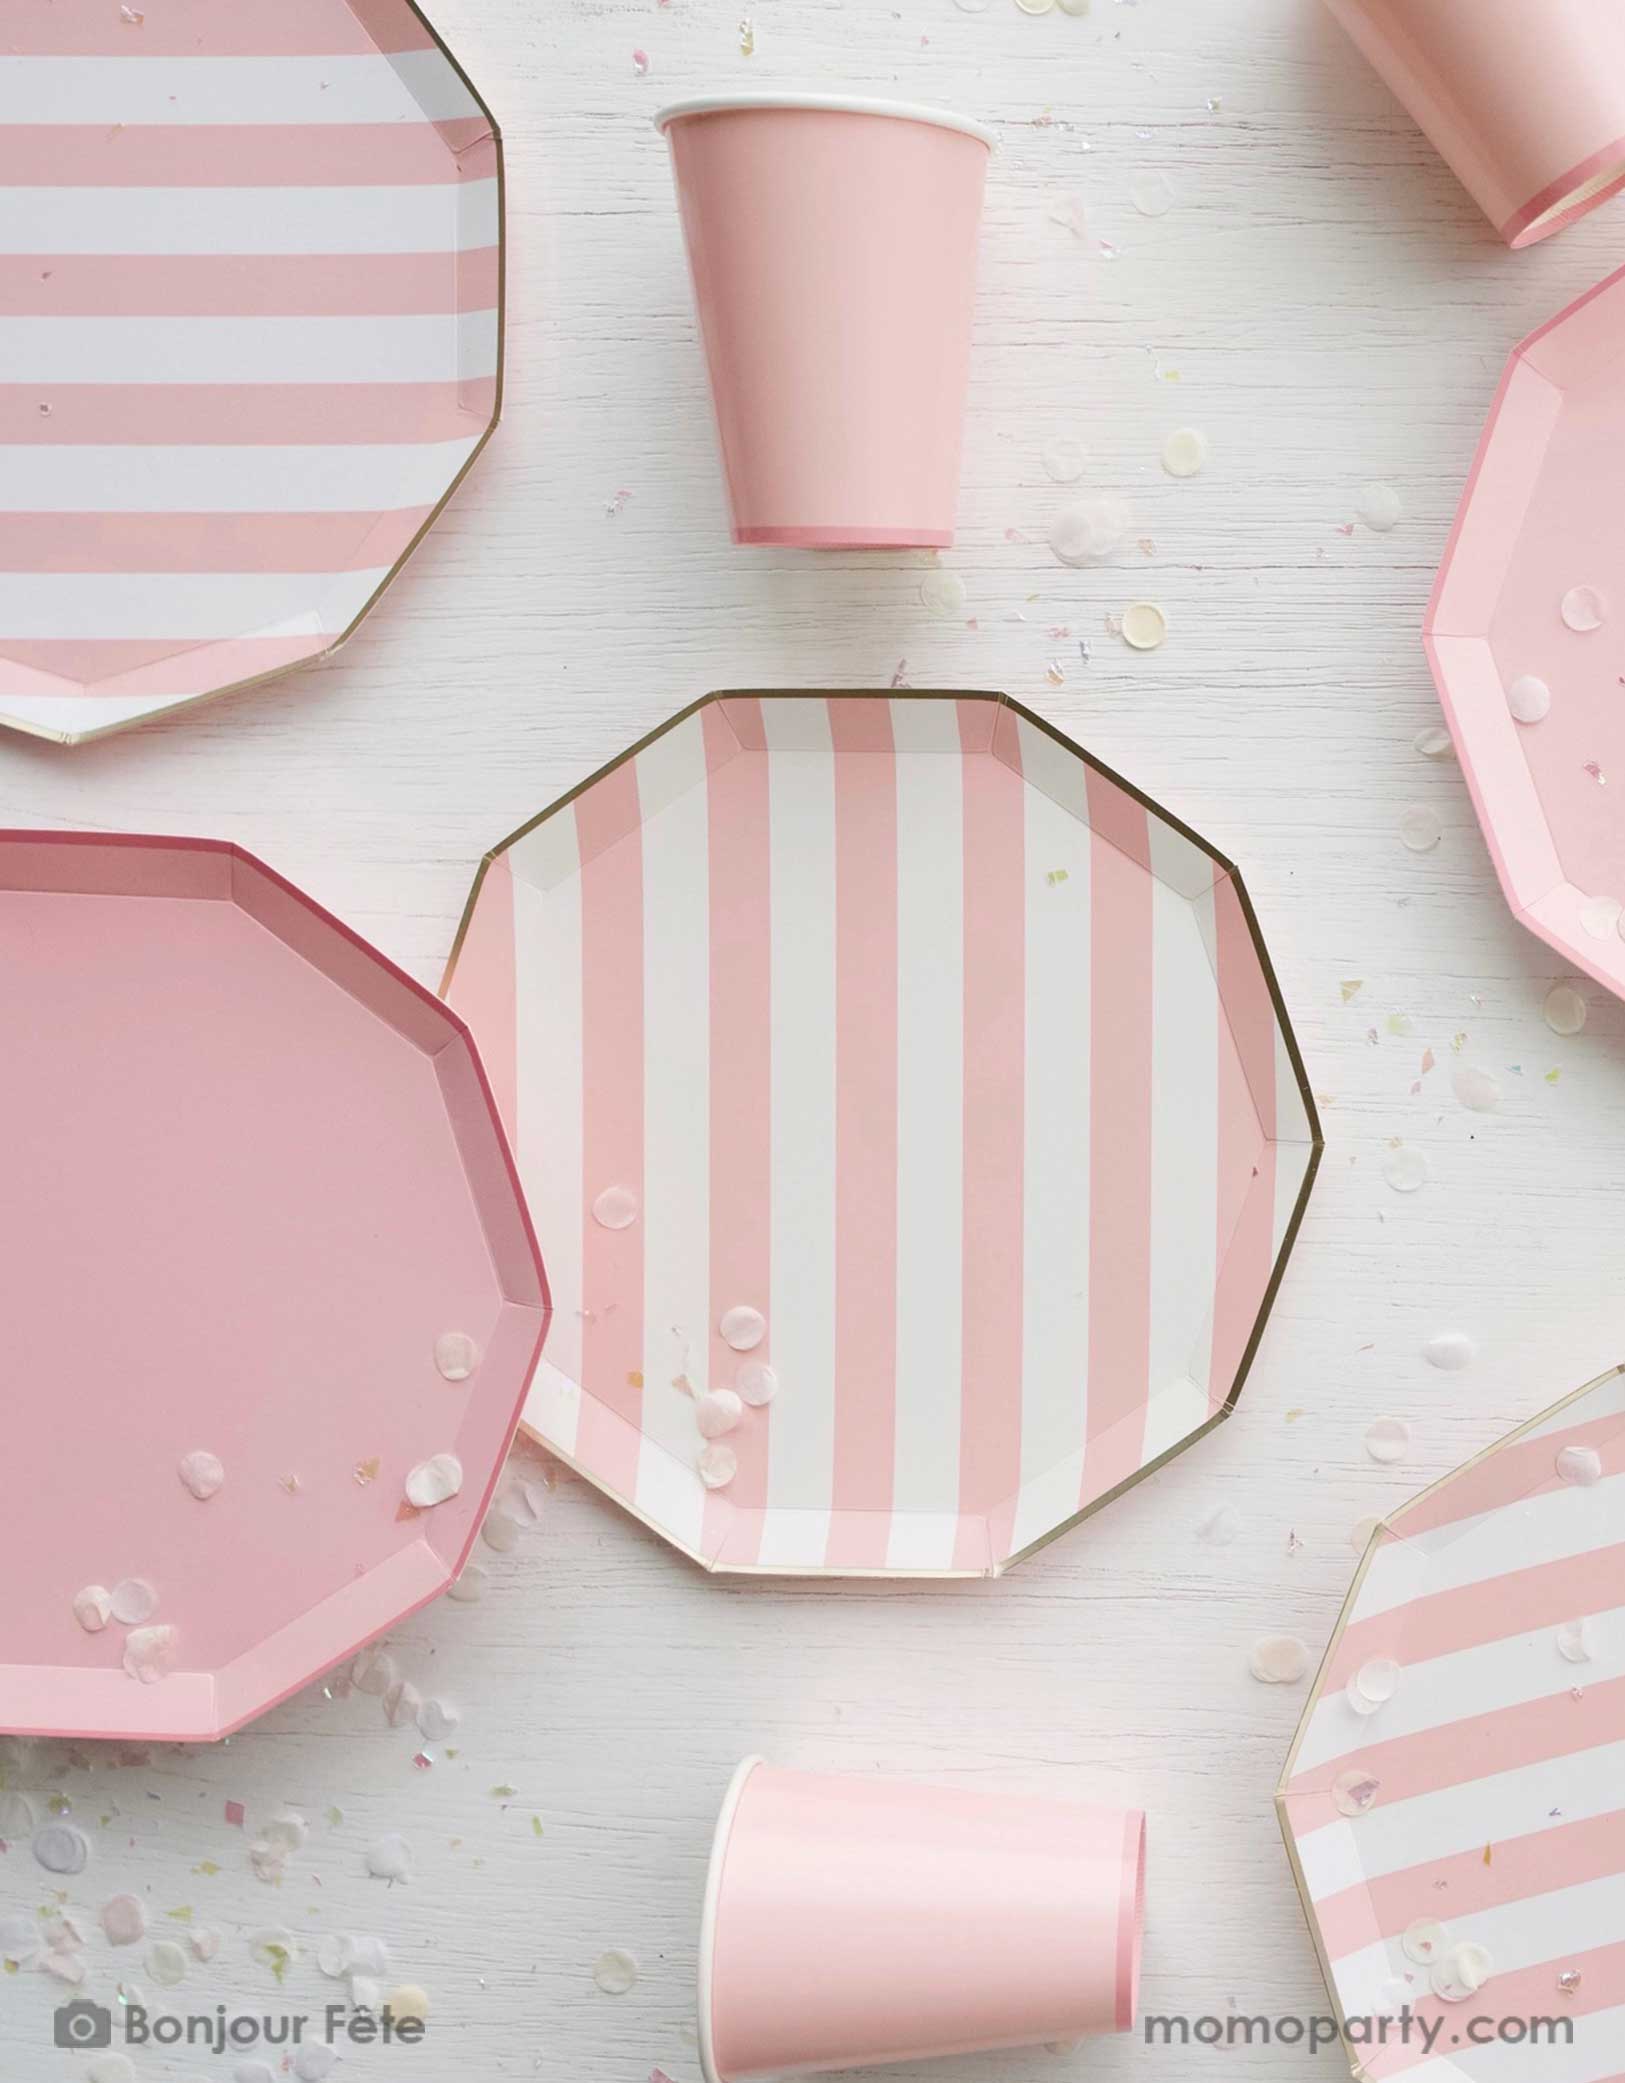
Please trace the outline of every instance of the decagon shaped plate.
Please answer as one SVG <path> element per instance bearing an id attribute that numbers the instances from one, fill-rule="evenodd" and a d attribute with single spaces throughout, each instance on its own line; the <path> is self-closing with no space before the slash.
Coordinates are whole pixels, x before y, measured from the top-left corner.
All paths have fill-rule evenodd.
<path id="1" fill-rule="evenodd" d="M 529 1430 L 687 1553 L 714 1570 L 994 1575 L 1206 1431 L 1234 1405 L 1307 1194 L 1320 1146 L 1311 1103 L 1248 902 L 1232 869 L 1192 834 L 1035 717 L 995 695 L 742 695 L 703 700 L 529 824 L 486 858 L 445 985 L 481 1040 L 553 1276 L 560 1318 L 524 1419 Z M 757 1391 L 765 1364 L 779 1384 L 770 1403 L 747 1406 L 703 1475 L 699 1396 Z M 721 1328 L 736 1307 L 763 1319 L 761 1342 L 740 1350 Z"/>

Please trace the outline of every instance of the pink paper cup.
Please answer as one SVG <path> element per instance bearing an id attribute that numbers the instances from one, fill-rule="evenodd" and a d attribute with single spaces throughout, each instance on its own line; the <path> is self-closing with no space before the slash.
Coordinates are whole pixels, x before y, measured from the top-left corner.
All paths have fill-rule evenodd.
<path id="1" fill-rule="evenodd" d="M 676 104 L 656 118 L 669 140 L 737 543 L 825 548 L 947 546 L 953 538 L 982 200 L 992 138 L 968 119 L 927 109 L 818 95 L 735 95 Z"/>
<path id="2" fill-rule="evenodd" d="M 1145 1825 L 1143 1814 L 884 1780 L 782 1770 L 750 1757 L 738 1767 L 723 1803 L 710 1860 L 700 1949 L 699 2038 L 706 2083 L 722 2083 L 1081 2038 L 1131 2029 L 1136 2015 L 1143 1906 Z"/>
<path id="3" fill-rule="evenodd" d="M 1593 0 L 1327 0 L 1333 12 L 1463 182 L 1509 247 L 1522 247 L 1544 239 L 1598 206 L 1625 185 L 1625 9 Z"/>

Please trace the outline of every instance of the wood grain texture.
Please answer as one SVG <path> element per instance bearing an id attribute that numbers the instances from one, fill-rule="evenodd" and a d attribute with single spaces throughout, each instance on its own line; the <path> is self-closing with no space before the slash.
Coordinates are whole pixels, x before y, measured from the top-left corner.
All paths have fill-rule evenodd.
<path id="1" fill-rule="evenodd" d="M 1145 1805 L 1152 1815 L 1146 2008 L 1272 2014 L 1326 2010 L 1269 1802 L 1303 1695 L 1247 1676 L 1253 1638 L 1283 1628 L 1323 1644 L 1354 1566 L 1347 1532 L 1623 1355 L 1614 1231 L 1625 1108 L 1625 1016 L 1593 989 L 1586 1032 L 1560 1042 L 1540 1019 L 1553 961 L 1504 910 L 1457 769 L 1411 749 L 1437 714 L 1417 635 L 1424 600 L 1500 364 L 1515 340 L 1613 265 L 1625 219 L 1618 203 L 1546 245 L 1512 256 L 1312 0 L 1098 0 L 1085 20 L 934 0 L 440 0 L 435 18 L 502 120 L 508 142 L 511 315 L 506 423 L 406 575 L 339 657 L 274 686 L 84 749 L 0 740 L 0 822 L 227 834 L 261 853 L 432 984 L 481 851 L 676 708 L 715 685 L 886 685 L 903 659 L 912 685 L 1003 687 L 1062 726 L 1241 861 L 1295 1015 L 1330 1144 L 1298 1252 L 1238 1414 L 1210 1440 L 999 1584 L 928 1588 L 712 1583 L 580 1484 L 564 1481 L 521 1553 L 491 1558 L 487 1601 L 430 1610 L 394 1646 L 409 1677 L 464 1708 L 455 1751 L 424 1772 L 369 1698 L 295 1700 L 227 1747 L 119 1769 L 46 1752 L 7 1772 L 71 1799 L 97 1850 L 67 1896 L 86 1915 L 126 1885 L 223 1933 L 221 1956 L 174 1993 L 196 2008 L 281 2001 L 245 1944 L 264 1925 L 384 1932 L 401 1976 L 430 1990 L 436 2054 L 351 2054 L 341 2075 L 643 2083 L 653 2065 L 699 2083 L 689 2019 L 698 1900 L 712 1814 L 740 1753 Z M 731 550 L 656 105 L 704 87 L 804 83 L 959 104 L 997 125 L 958 547 L 973 626 L 930 620 L 918 597 L 927 558 Z M 1121 492 L 1147 545 L 1089 572 L 1057 565 L 1043 535 L 1064 499 L 1040 461 L 1057 435 L 1085 444 L 1088 487 Z M 1207 2075 L 1207 2050 L 1146 2054 L 1131 2042 L 947 2063 L 940 2083 Z M 0 2074 L 56 2083 L 85 2064 L 49 2047 L 52 1983 L 0 1978 Z M 316 1828 L 279 1889 L 255 1880 L 223 1801 L 304 1810 Z M 1253 2048 L 1227 2057 L 1233 2083 L 1341 2074 L 1340 2056 Z M 1106 634 L 1105 616 L 1140 596 L 1167 608 L 1166 648 L 1138 657 Z M 420 1878 L 393 1890 L 365 1877 L 364 1846 L 386 1828 L 414 1841 Z M 1407 514 L 1392 534 L 1341 533 L 1368 479 L 1399 486 Z M 1185 423 L 1211 436 L 1205 474 L 1175 484 L 1157 464 L 1163 434 Z M 1410 1198 L 1383 1185 L 1383 1146 L 1401 1135 L 1428 1151 L 1432 1181 Z M 0 1856 L 0 1914 L 51 1899 L 24 1845 Z M 1375 1467 L 1361 1440 L 1379 1414 L 1408 1420 L 1414 1447 L 1402 1468 Z M 1419 1346 L 1441 1329 L 1467 1330 L 1482 1350 L 1465 1374 L 1430 1371 Z M 609 1945 L 638 1954 L 641 1980 L 620 2000 L 594 1988 L 592 1962 Z M 1467 1113 L 1449 1090 L 1458 1063 L 1501 1078 L 1500 1113 Z M 141 2079 L 224 2078 L 230 2061 L 146 2054 Z M 1406 853 L 1395 823 L 1416 802 L 1443 820 L 1435 852 Z M 1176 193 L 1166 217 L 1135 212 L 1135 178 L 1160 169 Z M 331 1996 L 306 1952 L 282 1996 L 310 2008 Z M 105 1997 L 126 1959 L 94 1938 L 90 1993 Z M 1197 1537 L 1221 1504 L 1241 1516 L 1232 1546 Z M 1087 239 L 1055 218 L 1070 196 L 1087 211 Z"/>

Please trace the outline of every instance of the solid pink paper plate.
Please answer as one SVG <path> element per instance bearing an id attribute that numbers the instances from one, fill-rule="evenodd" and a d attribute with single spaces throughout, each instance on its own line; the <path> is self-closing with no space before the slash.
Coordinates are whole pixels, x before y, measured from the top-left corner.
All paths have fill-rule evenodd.
<path id="1" fill-rule="evenodd" d="M 547 1322 L 546 1283 L 491 1095 L 466 1029 L 446 1008 L 336 920 L 241 850 L 215 841 L 0 833 L 0 967 L 7 993 L 0 1033 L 0 1313 L 6 1326 L 7 1495 L 0 1530 L 0 1728 L 10 1733 L 131 1739 L 213 1739 L 229 1733 L 443 1590 L 463 1564 L 508 1448 Z M 124 1625 L 87 1633 L 74 1612 L 81 1590 L 145 1582 L 157 1595 L 151 1625 L 175 1628 L 171 1670 L 149 1683 L 125 1669 L 132 1642 Z M 409 1471 L 443 1452 L 461 1460 L 462 1490 L 432 1510 L 414 1511 L 403 1494 Z M 203 1502 L 182 1481 L 181 1463 L 197 1452 L 218 1457 L 224 1486 Z M 445 1333 L 472 1340 L 472 1372 L 447 1378 Z"/>
<path id="2" fill-rule="evenodd" d="M 504 843 L 481 868 L 445 987 L 475 1029 L 514 1143 L 560 1310 L 527 1412 L 526 1428 L 680 1548 L 713 1570 L 994 1575 L 1206 1431 L 1235 1403 L 1303 1208 L 1320 1147 L 1312 1105 L 1249 904 L 1228 862 L 1034 716 L 995 695 L 715 695 L 682 714 Z M 707 1448 L 698 1396 L 739 1393 L 742 1421 Z M 757 1313 L 761 1340 L 745 1349 L 733 1310 Z"/>
<path id="3" fill-rule="evenodd" d="M 1625 1699 L 1618 1588 L 1625 1495 L 1625 1370 L 1614 1368 L 1392 1514 L 1375 1530 L 1341 1615 L 1286 1765 L 1276 1801 L 1287 1848 L 1356 2076 L 1493 2083 L 1515 2074 L 1555 2079 L 1616 2077 L 1625 2061 L 1625 1800 L 1619 1790 Z M 1468 2045 L 1464 2028 L 1473 2017 L 1519 2030 L 1533 2020 L 1570 2021 L 1574 2038 Z M 1402 2039 L 1395 2017 L 1407 2005 L 1413 2025 Z"/>
<path id="4" fill-rule="evenodd" d="M 1625 994 L 1625 944 L 1619 932 L 1625 898 L 1625 826 L 1619 800 L 1625 781 L 1625 513 L 1617 493 L 1625 460 L 1625 360 L 1618 351 L 1625 322 L 1625 277 L 1622 270 L 1524 341 L 1510 359 L 1481 441 L 1426 617 L 1425 642 L 1436 685 L 1504 892 L 1517 917 L 1571 963 L 1618 994 Z"/>
<path id="5" fill-rule="evenodd" d="M 502 309 L 502 154 L 494 120 L 411 0 L 75 0 L 9 10 L 0 93 L 0 725 L 78 743 L 195 699 L 263 680 L 330 651 L 354 629 L 417 544 L 487 438 L 500 408 Z"/>

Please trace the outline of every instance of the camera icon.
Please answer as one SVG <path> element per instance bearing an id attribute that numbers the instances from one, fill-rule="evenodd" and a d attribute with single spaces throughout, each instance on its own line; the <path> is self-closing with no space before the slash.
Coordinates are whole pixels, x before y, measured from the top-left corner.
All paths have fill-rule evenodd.
<path id="1" fill-rule="evenodd" d="M 58 2008 L 54 2015 L 54 2043 L 56 2047 L 77 2050 L 104 2049 L 110 2047 L 113 2037 L 113 2020 L 109 2008 L 89 2000 L 79 1999 Z"/>

